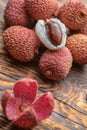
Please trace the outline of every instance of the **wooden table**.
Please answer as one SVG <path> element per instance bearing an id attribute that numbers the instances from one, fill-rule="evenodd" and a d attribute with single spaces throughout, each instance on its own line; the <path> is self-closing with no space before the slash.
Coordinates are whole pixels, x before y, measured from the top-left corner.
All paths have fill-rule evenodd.
<path id="1" fill-rule="evenodd" d="M 29 77 L 33 78 L 37 80 L 39 84 L 39 93 L 41 93 L 47 91 L 52 91 L 53 94 L 55 98 L 55 107 L 51 116 L 45 120 L 44 120 L 37 126 L 32 130 L 87 130 L 87 65 L 83 66 L 80 66 L 76 64 L 74 64 L 70 72 L 67 77 L 59 82 L 54 82 L 50 80 L 48 80 L 44 77 L 42 75 L 38 67 L 38 54 L 32 62 L 25 63 L 21 63 L 13 59 L 8 53 L 5 49 L 4 46 L 2 38 L 2 34 L 4 29 L 5 29 L 5 26 L 3 18 L 3 13 L 7 0 L 0 0 L 0 101 L 4 90 L 8 89 L 11 90 L 16 80 L 21 78 L 24 77 Z M 23 130 L 12 125 L 12 123 L 8 121 L 5 117 L 2 112 L 1 105 L 0 108 L 0 130 Z"/>

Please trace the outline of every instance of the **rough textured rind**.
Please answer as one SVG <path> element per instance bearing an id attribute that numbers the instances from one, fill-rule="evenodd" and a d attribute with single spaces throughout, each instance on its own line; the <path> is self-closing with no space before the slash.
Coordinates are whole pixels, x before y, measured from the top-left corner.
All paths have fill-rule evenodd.
<path id="1" fill-rule="evenodd" d="M 87 36 L 83 34 L 75 34 L 73 35 L 69 37 L 68 37 L 66 45 L 68 47 L 72 54 L 73 58 L 74 61 L 79 64 L 87 64 Z"/>
<path id="2" fill-rule="evenodd" d="M 87 21 L 87 10 L 84 5 L 85 4 L 83 4 L 77 0 L 70 0 L 70 1 L 65 3 L 60 9 L 58 16 L 58 17 L 68 28 L 73 30 L 77 30 L 81 28 L 82 28 L 82 27 Z"/>
<path id="3" fill-rule="evenodd" d="M 25 9 L 27 8 L 25 8 L 25 4 L 24 0 L 9 0 L 6 7 L 4 14 L 5 21 L 8 26 L 18 25 L 25 26 L 29 26 L 31 23 L 31 15 L 30 17 Z"/>
<path id="4" fill-rule="evenodd" d="M 40 42 L 34 31 L 21 26 L 13 26 L 4 31 L 3 36 L 4 43 L 7 49 L 12 56 L 16 59 L 22 62 L 26 62 L 29 61 L 35 57 L 33 56 L 37 53 L 40 43 Z"/>
<path id="5" fill-rule="evenodd" d="M 79 33 L 81 33 L 87 35 L 87 23 L 80 29 Z"/>
<path id="6" fill-rule="evenodd" d="M 66 76 L 69 72 L 71 68 L 72 64 L 72 57 L 70 52 L 68 48 L 65 47 L 61 49 L 56 51 L 52 51 L 48 50 L 42 54 L 41 58 L 40 59 L 39 66 L 43 75 L 44 75 L 48 78 L 54 80 L 60 80 Z"/>
<path id="7" fill-rule="evenodd" d="M 25 0 L 25 3 L 27 10 L 29 13 L 35 20 L 44 19 L 50 18 L 52 16 L 57 15 L 59 10 L 58 1 L 54 0 Z"/>

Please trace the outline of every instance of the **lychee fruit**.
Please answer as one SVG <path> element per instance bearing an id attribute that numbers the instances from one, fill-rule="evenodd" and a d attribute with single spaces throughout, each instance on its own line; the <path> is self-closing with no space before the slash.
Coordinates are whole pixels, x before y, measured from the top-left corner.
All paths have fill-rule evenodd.
<path id="1" fill-rule="evenodd" d="M 38 51 L 38 47 L 39 49 L 40 42 L 34 31 L 26 28 L 27 27 L 19 26 L 11 26 L 11 27 L 4 31 L 3 36 L 4 43 L 9 53 L 16 59 L 22 62 L 26 62 L 29 61 L 34 58 L 34 56 Z"/>
<path id="2" fill-rule="evenodd" d="M 87 64 L 87 36 L 84 34 L 74 34 L 68 37 L 66 45 L 69 50 L 71 51 L 73 58 L 74 61 L 79 64 Z"/>
<path id="3" fill-rule="evenodd" d="M 73 30 L 77 30 L 81 28 L 83 27 L 81 26 L 85 26 L 84 25 L 87 21 L 87 10 L 84 4 L 78 0 L 71 0 L 67 2 L 60 8 L 59 12 L 58 17 L 69 29 Z"/>
<path id="4" fill-rule="evenodd" d="M 55 80 L 60 80 L 65 77 L 66 77 L 66 76 L 69 72 L 71 68 L 72 64 L 72 57 L 71 53 L 67 47 L 63 47 L 62 49 L 54 51 L 47 50 L 47 51 L 43 53 L 40 59 L 39 66 L 41 71 L 43 75 L 50 79 Z"/>
<path id="5" fill-rule="evenodd" d="M 81 33 L 87 35 L 87 23 L 80 29 L 79 33 Z"/>
<path id="6" fill-rule="evenodd" d="M 26 8 L 29 13 L 35 20 L 44 19 L 44 20 L 48 18 L 51 18 L 51 16 L 57 15 L 59 10 L 58 1 L 56 0 L 25 0 L 25 2 Z"/>
<path id="7" fill-rule="evenodd" d="M 42 20 L 38 20 L 38 22 L 37 22 L 35 27 L 35 31 L 38 37 L 45 47 L 46 47 L 51 50 L 56 50 L 60 49 L 65 46 L 67 37 L 67 33 L 66 35 L 67 30 L 65 26 L 59 19 L 55 18 L 51 18 L 51 19 Z"/>
<path id="8" fill-rule="evenodd" d="M 5 21 L 8 27 L 9 26 L 18 25 L 25 26 L 29 26 L 31 24 L 32 20 L 31 16 L 29 15 L 28 14 L 25 7 L 25 3 L 24 0 L 9 0 L 6 7 L 4 14 Z"/>
<path id="9" fill-rule="evenodd" d="M 54 107 L 54 100 L 53 96 L 51 92 L 47 92 L 47 93 L 41 95 L 41 97 L 36 100 L 35 100 L 37 92 L 38 86 L 37 81 L 29 78 L 25 78 L 18 80 L 15 84 L 13 89 L 14 95 L 9 98 L 7 98 L 6 103 L 3 108 L 3 105 L 2 107 L 4 111 L 5 109 L 5 114 L 8 119 L 17 126 L 23 128 L 31 128 L 37 125 L 39 121 L 40 121 L 50 116 L 50 114 L 51 114 Z M 8 97 L 8 94 L 5 90 L 3 97 Z M 5 100 L 2 100 L 2 105 L 4 101 Z M 10 93 L 9 91 L 9 95 L 11 95 Z"/>

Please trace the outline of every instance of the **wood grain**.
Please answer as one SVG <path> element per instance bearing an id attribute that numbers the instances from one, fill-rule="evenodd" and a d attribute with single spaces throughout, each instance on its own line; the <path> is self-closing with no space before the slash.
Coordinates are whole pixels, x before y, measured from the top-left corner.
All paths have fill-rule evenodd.
<path id="1" fill-rule="evenodd" d="M 2 35 L 5 28 L 6 28 L 5 25 L 3 17 L 4 8 L 5 8 L 7 0 L 0 0 L 0 104 L 1 102 L 1 98 L 4 91 L 5 90 L 7 89 L 12 90 L 13 86 L 16 81 L 17 80 L 24 77 L 29 77 L 33 78 L 37 80 L 39 84 L 39 93 L 37 94 L 41 94 L 43 92 L 50 91 L 53 93 L 55 100 L 55 107 L 52 114 L 48 119 L 44 120 L 37 125 L 33 130 L 87 130 L 87 65 L 83 66 L 80 66 L 76 64 L 74 64 L 70 72 L 66 78 L 58 82 L 56 82 L 46 79 L 40 72 L 38 65 L 38 60 L 40 56 L 41 55 L 36 55 L 36 56 L 33 61 L 26 63 L 21 63 L 12 58 L 9 54 L 5 49 L 3 42 Z M 1 106 L 0 107 L 0 130 L 23 130 L 19 128 L 18 128 L 11 123 L 11 122 L 7 120 L 3 114 Z"/>

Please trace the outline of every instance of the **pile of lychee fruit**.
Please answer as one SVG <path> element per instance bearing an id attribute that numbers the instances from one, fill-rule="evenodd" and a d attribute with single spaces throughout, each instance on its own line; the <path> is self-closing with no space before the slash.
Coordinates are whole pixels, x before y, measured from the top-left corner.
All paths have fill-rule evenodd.
<path id="1" fill-rule="evenodd" d="M 8 51 L 15 59 L 20 61 L 21 62 L 26 62 L 30 61 L 34 58 L 36 54 L 40 53 L 40 48 L 45 48 L 41 55 L 39 62 L 39 67 L 41 71 L 42 74 L 46 77 L 52 80 L 60 80 L 67 76 L 72 66 L 72 63 L 75 62 L 82 65 L 87 64 L 87 9 L 84 3 L 80 2 L 80 0 L 70 0 L 66 2 L 60 7 L 58 0 L 9 0 L 5 9 L 4 16 L 5 21 L 7 28 L 4 32 L 3 35 L 3 39 L 5 46 Z"/>

